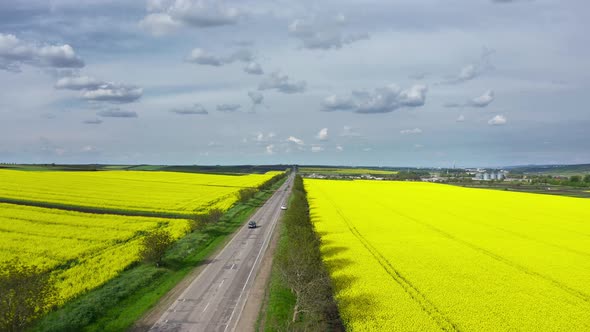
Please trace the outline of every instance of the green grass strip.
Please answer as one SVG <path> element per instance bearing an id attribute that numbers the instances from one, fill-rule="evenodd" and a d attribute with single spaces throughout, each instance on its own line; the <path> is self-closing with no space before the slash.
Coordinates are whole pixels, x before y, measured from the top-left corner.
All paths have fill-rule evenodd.
<path id="1" fill-rule="evenodd" d="M 282 278 L 280 277 L 276 262 L 273 263 L 270 281 L 267 291 L 267 298 L 265 306 L 259 314 L 256 330 L 268 332 L 277 331 L 285 331 L 289 329 L 289 322 L 291 321 L 296 301 L 296 298 Z M 277 251 L 289 245 L 289 241 L 283 225 L 281 224 L 279 241 L 278 239 Z"/>

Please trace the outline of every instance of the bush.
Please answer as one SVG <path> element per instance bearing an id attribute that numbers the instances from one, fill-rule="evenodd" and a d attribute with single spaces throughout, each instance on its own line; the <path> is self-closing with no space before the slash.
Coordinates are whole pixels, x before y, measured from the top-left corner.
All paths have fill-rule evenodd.
<path id="1" fill-rule="evenodd" d="M 207 213 L 201 214 L 197 214 L 191 219 L 190 225 L 191 231 L 199 230 L 203 228 L 206 224 L 212 224 L 216 223 L 220 221 L 224 214 L 224 212 L 220 209 L 216 208 L 211 210 Z"/>
<path id="2" fill-rule="evenodd" d="M 247 189 L 243 189 L 238 192 L 238 201 L 241 203 L 245 203 L 249 201 L 250 199 L 254 198 L 257 192 L 257 190 L 252 188 L 245 188 Z"/>
<path id="3" fill-rule="evenodd" d="M 28 266 L 16 259 L 4 262 L 0 266 L 0 331 L 23 331 L 35 320 L 46 312 L 50 310 L 57 297 L 57 292 L 55 286 L 50 280 L 50 276 L 49 272 L 42 271 L 37 266 Z"/>
<path id="4" fill-rule="evenodd" d="M 142 239 L 142 243 L 140 251 L 140 257 L 146 262 L 151 263 L 155 263 L 157 267 L 161 264 L 163 256 L 164 256 L 166 249 L 170 247 L 174 240 L 168 231 L 159 229 L 149 233 Z"/>

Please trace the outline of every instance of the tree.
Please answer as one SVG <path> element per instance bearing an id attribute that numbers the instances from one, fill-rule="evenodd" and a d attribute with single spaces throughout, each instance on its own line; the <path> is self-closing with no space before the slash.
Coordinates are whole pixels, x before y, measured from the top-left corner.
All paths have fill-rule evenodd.
<path id="1" fill-rule="evenodd" d="M 173 239 L 169 232 L 159 229 L 149 233 L 143 238 L 140 250 L 140 257 L 145 261 L 151 263 L 155 263 L 158 267 L 161 263 L 165 252 L 170 246 L 173 242 Z"/>
<path id="2" fill-rule="evenodd" d="M 586 183 L 590 183 L 590 174 L 588 174 L 584 176 L 584 182 Z"/>
<path id="3" fill-rule="evenodd" d="M 257 190 L 253 188 L 244 188 L 246 189 L 241 189 L 238 193 L 238 201 L 242 203 L 246 203 L 247 202 L 255 196 L 257 192 Z"/>
<path id="4" fill-rule="evenodd" d="M 57 292 L 55 286 L 50 279 L 50 272 L 44 271 L 33 265 L 26 265 L 16 258 L 0 264 L 0 331 L 24 331 L 32 322 L 51 309 L 57 298 Z"/>
<path id="5" fill-rule="evenodd" d="M 190 223 L 191 231 L 199 230 L 208 224 L 212 224 L 216 223 L 220 221 L 224 214 L 223 210 L 217 208 L 213 208 L 207 213 L 194 215 Z"/>
<path id="6" fill-rule="evenodd" d="M 571 176 L 569 180 L 573 183 L 577 183 L 581 182 L 582 179 L 581 176 L 577 175 L 573 175 L 575 176 Z"/>
<path id="7" fill-rule="evenodd" d="M 322 261 L 320 250 L 320 239 L 314 229 L 309 216 L 309 208 L 302 180 L 298 175 L 294 182 L 289 210 L 285 214 L 282 221 L 288 244 L 279 247 L 275 255 L 277 270 L 282 280 L 295 296 L 295 303 L 290 323 L 290 327 L 295 330 L 323 331 L 334 330 L 329 327 L 333 324 L 340 326 L 340 321 L 333 295 L 331 283 L 328 273 Z"/>

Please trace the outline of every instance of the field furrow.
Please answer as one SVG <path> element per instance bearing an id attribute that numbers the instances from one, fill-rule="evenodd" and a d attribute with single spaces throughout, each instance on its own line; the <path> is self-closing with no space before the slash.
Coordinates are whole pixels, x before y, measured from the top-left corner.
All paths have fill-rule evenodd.
<path id="1" fill-rule="evenodd" d="M 488 331 L 513 330 L 536 331 L 580 331 L 590 329 L 590 261 L 588 239 L 583 234 L 590 226 L 582 220 L 590 220 L 590 201 L 582 199 L 463 188 L 443 185 L 405 182 L 354 181 L 338 181 L 306 179 L 305 184 L 315 227 L 322 239 L 322 254 L 332 277 L 340 310 L 348 329 L 352 331 L 368 331 L 378 325 L 390 330 L 429 330 L 419 325 L 436 319 L 437 330 L 453 328 L 465 331 Z M 413 306 L 407 301 L 390 301 L 394 297 L 399 298 L 399 294 L 410 294 L 414 303 L 426 303 L 423 308 L 427 315 L 407 310 Z M 347 299 L 371 297 L 372 320 L 361 314 L 361 304 Z M 389 270 L 389 282 L 380 277 L 384 270 Z M 553 218 L 559 211 L 563 212 L 561 218 Z M 480 213 L 479 206 L 485 206 L 485 213 Z M 557 229 L 551 232 L 552 223 Z"/>

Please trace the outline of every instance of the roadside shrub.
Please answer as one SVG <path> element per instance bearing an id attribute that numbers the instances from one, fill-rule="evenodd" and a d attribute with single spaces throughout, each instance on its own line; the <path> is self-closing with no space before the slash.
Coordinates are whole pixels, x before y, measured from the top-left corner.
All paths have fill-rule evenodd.
<path id="1" fill-rule="evenodd" d="M 142 240 L 140 251 L 140 256 L 143 261 L 150 263 L 155 263 L 158 267 L 161 263 L 164 255 L 167 248 L 175 241 L 169 232 L 164 230 L 158 229 L 147 234 Z"/>

